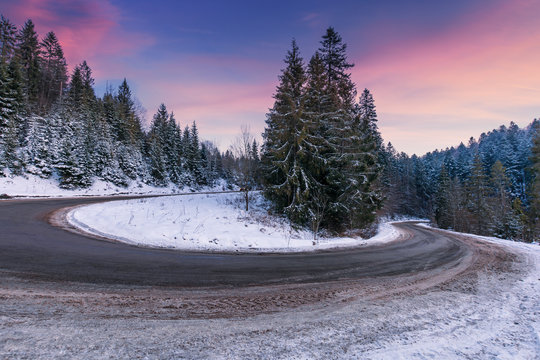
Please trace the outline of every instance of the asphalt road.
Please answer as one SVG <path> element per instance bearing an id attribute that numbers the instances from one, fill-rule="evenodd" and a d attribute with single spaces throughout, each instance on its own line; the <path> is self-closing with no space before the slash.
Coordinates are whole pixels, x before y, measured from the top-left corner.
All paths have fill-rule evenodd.
<path id="1" fill-rule="evenodd" d="M 55 281 L 66 281 L 101 284 L 175 286 L 175 287 L 238 286 L 269 284 L 316 282 L 411 273 L 430 269 L 461 260 L 470 250 L 465 244 L 449 235 L 444 235 L 406 223 L 397 225 L 411 234 L 411 238 L 381 246 L 317 253 L 274 255 L 259 255 L 247 254 L 237 255 L 184 253 L 180 251 L 142 248 L 115 242 L 104 241 L 67 231 L 50 225 L 47 220 L 50 213 L 64 207 L 97 202 L 107 198 L 80 198 L 72 199 L 0 200 L 0 271 L 6 271 L 13 275 Z"/>

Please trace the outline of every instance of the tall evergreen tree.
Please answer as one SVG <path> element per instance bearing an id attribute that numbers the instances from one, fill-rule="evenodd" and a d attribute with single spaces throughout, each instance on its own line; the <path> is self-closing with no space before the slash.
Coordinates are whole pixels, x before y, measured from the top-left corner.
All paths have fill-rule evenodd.
<path id="1" fill-rule="evenodd" d="M 512 239 L 522 233 L 522 225 L 519 216 L 512 206 L 512 201 L 509 195 L 509 190 L 510 184 L 501 161 L 497 160 L 491 170 L 490 180 L 492 187 L 492 205 L 491 207 L 493 216 L 491 233 L 496 236 L 507 239 Z"/>
<path id="2" fill-rule="evenodd" d="M 471 174 L 466 184 L 466 186 L 468 197 L 467 207 L 471 215 L 470 224 L 471 222 L 471 228 L 474 233 L 482 235 L 489 235 L 489 231 L 490 219 L 492 215 L 492 210 L 488 203 L 488 197 L 489 191 L 487 181 L 487 177 L 484 171 L 482 160 L 478 153 L 474 158 Z"/>
<path id="3" fill-rule="evenodd" d="M 267 126 L 263 135 L 265 142 L 262 160 L 264 169 L 266 188 L 265 195 L 274 202 L 278 211 L 285 211 L 292 220 L 301 223 L 307 220 L 308 212 L 306 204 L 311 188 L 312 179 L 303 163 L 306 159 L 308 149 L 303 146 L 307 136 L 307 123 L 304 115 L 305 87 L 306 77 L 303 61 L 299 53 L 299 48 L 293 39 L 291 50 L 289 50 L 285 59 L 286 66 L 279 77 L 280 81 L 274 96 L 274 105 L 268 114 L 266 122 Z"/>
<path id="4" fill-rule="evenodd" d="M 453 223 L 451 219 L 450 212 L 450 197 L 452 196 L 450 192 L 451 184 L 451 180 L 445 167 L 443 166 L 440 173 L 438 183 L 437 192 L 437 196 L 435 202 L 435 212 L 434 214 L 437 225 L 442 228 L 447 229 L 452 227 Z"/>
<path id="5" fill-rule="evenodd" d="M 326 92 L 330 98 L 330 105 L 323 116 L 326 132 L 324 136 L 330 146 L 330 150 L 326 155 L 327 174 L 326 179 L 329 189 L 328 217 L 330 224 L 340 224 L 344 219 L 348 219 L 348 226 L 354 227 L 366 225 L 374 219 L 374 210 L 379 206 L 379 200 L 371 185 L 378 175 L 378 151 L 381 143 L 376 124 L 376 115 L 371 95 L 367 91 L 361 99 L 362 103 L 359 106 L 355 105 L 356 90 L 349 71 L 354 66 L 347 61 L 346 51 L 347 47 L 340 36 L 333 28 L 329 28 L 323 38 L 319 51 L 326 70 Z"/>
<path id="6" fill-rule="evenodd" d="M 10 61 L 14 54 L 16 45 L 16 37 L 17 31 L 16 26 L 11 23 L 11 22 L 1 14 L 0 19 L 0 62 L 7 64 Z"/>
<path id="7" fill-rule="evenodd" d="M 41 78 L 39 100 L 39 109 L 48 110 L 53 104 L 63 93 L 66 86 L 67 78 L 67 66 L 63 51 L 59 42 L 54 32 L 49 32 L 41 42 L 41 69 L 42 73 Z"/>
<path id="8" fill-rule="evenodd" d="M 166 128 L 166 135 L 165 154 L 166 154 L 169 177 L 173 183 L 179 184 L 181 177 L 181 132 L 173 113 L 171 112 L 167 121 Z"/>
<path id="9" fill-rule="evenodd" d="M 0 61 L 0 177 L 3 173 L 3 169 L 7 167 L 12 172 L 16 174 L 20 173 L 24 165 L 22 161 L 23 158 L 19 146 L 24 143 L 24 139 L 27 129 L 27 122 L 22 115 L 22 110 L 24 103 L 21 84 L 22 82 L 17 60 L 13 57 L 8 65 Z"/>
<path id="10" fill-rule="evenodd" d="M 27 170 L 29 173 L 37 175 L 43 178 L 48 178 L 52 175 L 53 169 L 53 155 L 51 150 L 53 137 L 52 131 L 53 129 L 48 118 L 38 116 L 34 116 L 30 119 L 28 137 L 25 149 L 25 154 Z"/>
<path id="11" fill-rule="evenodd" d="M 361 122 L 366 123 L 368 129 L 370 133 L 370 137 L 372 137 L 375 141 L 376 148 L 380 149 L 382 145 L 382 138 L 378 130 L 377 120 L 378 122 L 373 96 L 367 88 L 363 90 L 363 91 L 360 97 L 358 105 L 358 115 Z"/>
<path id="12" fill-rule="evenodd" d="M 117 128 L 118 135 L 120 140 L 132 145 L 140 145 L 142 138 L 143 138 L 141 122 L 135 111 L 135 103 L 129 86 L 125 77 L 120 87 L 119 85 L 117 98 L 118 102 L 118 111 L 119 121 Z"/>
<path id="13" fill-rule="evenodd" d="M 84 147 L 81 145 L 84 139 L 81 133 L 81 123 L 76 120 L 72 120 L 67 116 L 64 115 L 64 122 L 62 125 L 62 136 L 55 168 L 60 178 L 60 185 L 62 188 L 71 189 L 90 186 L 90 176 L 86 172 L 88 166 L 84 162 L 85 158 Z"/>
<path id="14" fill-rule="evenodd" d="M 204 181 L 202 169 L 203 168 L 200 154 L 200 146 L 198 129 L 194 120 L 191 128 L 190 141 L 189 145 L 187 149 L 186 157 L 186 161 L 189 169 L 197 185 L 203 185 Z"/>
<path id="15" fill-rule="evenodd" d="M 533 145 L 531 151 L 531 156 L 530 158 L 531 164 L 530 168 L 533 176 L 531 187 L 531 202 L 529 214 L 529 226 L 531 234 L 528 239 L 536 239 L 540 238 L 540 123 L 537 121 L 533 130 L 535 134 Z"/>
<path id="16" fill-rule="evenodd" d="M 332 99 L 336 104 L 337 108 L 351 108 L 354 103 L 356 95 L 355 86 L 351 79 L 351 74 L 348 72 L 354 65 L 348 62 L 346 54 L 347 45 L 343 41 L 340 35 L 335 31 L 333 27 L 329 27 L 323 37 L 319 51 L 326 70 L 327 92 L 332 95 Z"/>
<path id="17" fill-rule="evenodd" d="M 36 111 L 38 103 L 38 99 L 40 82 L 40 66 L 39 62 L 40 56 L 40 51 L 38 37 L 32 20 L 27 20 L 23 27 L 18 34 L 17 52 L 16 53 L 23 71 L 24 86 L 23 87 L 25 96 L 27 100 L 28 108 L 31 111 Z"/>
<path id="18" fill-rule="evenodd" d="M 80 67 L 76 66 L 71 76 L 68 93 L 67 94 L 67 98 L 69 102 L 70 107 L 79 109 L 83 105 L 85 96 L 83 81 Z"/>
<path id="19" fill-rule="evenodd" d="M 169 180 L 167 162 L 167 156 L 165 152 L 166 134 L 167 123 L 169 118 L 169 115 L 165 105 L 161 104 L 153 118 L 149 134 L 149 150 L 150 170 L 150 174 L 154 180 L 154 184 L 160 186 L 165 186 Z"/>

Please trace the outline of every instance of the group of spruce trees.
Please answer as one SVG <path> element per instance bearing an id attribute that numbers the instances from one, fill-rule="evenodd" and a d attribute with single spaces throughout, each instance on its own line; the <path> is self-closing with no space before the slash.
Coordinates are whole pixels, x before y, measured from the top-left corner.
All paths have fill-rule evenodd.
<path id="1" fill-rule="evenodd" d="M 384 170 L 380 180 L 380 185 L 386 195 L 383 213 L 417 216 L 433 219 L 439 227 L 465 232 L 511 239 L 530 241 L 540 239 L 540 120 L 535 120 L 528 126 L 521 129 L 514 123 L 481 135 L 478 140 L 471 138 L 467 146 L 463 144 L 441 151 L 434 151 L 420 157 L 397 153 L 390 144 L 382 151 L 382 159 Z"/>
<path id="2" fill-rule="evenodd" d="M 337 231 L 365 226 L 373 220 L 381 199 L 373 185 L 381 169 L 378 159 L 381 140 L 376 123 L 377 119 L 372 95 L 367 89 L 363 91 L 358 102 L 356 90 L 349 71 L 354 66 L 347 61 L 346 46 L 341 37 L 333 28 L 329 28 L 321 41 L 321 46 L 306 66 L 299 52 L 299 48 L 294 39 L 285 59 L 285 67 L 279 77 L 280 82 L 274 96 L 275 102 L 267 116 L 261 160 L 265 196 L 274 204 L 277 211 L 286 214 L 290 220 L 298 224 L 311 226 L 316 236 L 319 227 Z"/>
<path id="3" fill-rule="evenodd" d="M 0 176 L 30 173 L 45 178 L 55 177 L 63 188 L 88 187 L 98 178 L 124 187 L 133 179 L 159 186 L 165 186 L 171 182 L 183 186 L 211 185 L 216 179 L 229 175 L 223 166 L 222 155 L 211 143 L 200 143 L 195 123 L 182 131 L 171 113 L 162 104 L 154 116 L 148 132 L 144 131 L 141 122 L 141 115 L 126 80 L 121 84 L 115 93 L 110 88 L 100 99 L 95 95 L 91 70 L 86 61 L 76 66 L 68 81 L 67 66 L 60 43 L 54 33 L 50 31 L 40 42 L 31 19 L 19 30 L 2 15 L 0 24 Z M 227 164 L 235 163 L 231 153 L 227 153 Z"/>
<path id="4" fill-rule="evenodd" d="M 0 19 L 0 176 L 30 173 L 45 178 L 55 178 L 63 188 L 88 187 L 97 179 L 123 186 L 136 179 L 157 186 L 165 186 L 171 183 L 190 186 L 211 185 L 221 177 L 249 188 L 262 184 L 265 194 L 278 212 L 286 214 L 294 223 L 311 227 L 316 235 L 320 227 L 334 231 L 364 227 L 374 220 L 376 212 L 384 204 L 378 214 L 419 216 L 433 219 L 441 228 L 530 241 L 540 238 L 540 121 L 536 120 L 523 130 L 514 124 L 492 131 L 455 148 L 431 152 L 421 157 L 396 152 L 391 144 L 384 146 L 377 128 L 377 116 L 372 95 L 366 88 L 358 99 L 346 53 L 347 46 L 333 28 L 328 29 L 322 39 L 321 46 L 306 66 L 295 41 L 287 55 L 274 97 L 276 101 L 267 116 L 260 159 L 257 143 L 244 133 L 241 151 L 221 153 L 211 142 L 200 142 L 196 123 L 182 130 L 171 113 L 162 104 L 154 115 L 148 131 L 144 131 L 141 121 L 142 116 L 126 80 L 115 91 L 108 89 L 102 97 L 96 97 L 92 72 L 86 61 L 78 64 L 69 77 L 62 48 L 54 32 L 49 32 L 40 42 L 31 19 L 19 30 L 2 15 Z"/>

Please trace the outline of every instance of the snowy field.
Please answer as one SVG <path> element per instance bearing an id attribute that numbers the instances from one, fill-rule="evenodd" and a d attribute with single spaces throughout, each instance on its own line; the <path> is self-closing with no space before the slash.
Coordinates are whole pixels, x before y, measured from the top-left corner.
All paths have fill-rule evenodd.
<path id="1" fill-rule="evenodd" d="M 227 194 L 189 195 L 108 202 L 80 207 L 75 209 L 68 214 L 68 221 L 73 225 L 92 233 L 125 242 L 143 246 L 180 249 L 194 251 L 251 252 L 278 252 L 319 250 L 338 247 L 359 246 L 370 244 L 378 244 L 394 240 L 399 236 L 399 231 L 386 222 L 380 225 L 378 235 L 368 240 L 359 238 L 343 237 L 314 239 L 311 231 L 294 229 L 286 219 L 268 215 L 262 196 L 256 193 L 251 194 L 250 211 L 245 211 L 244 195 L 239 193 Z"/>
<path id="2" fill-rule="evenodd" d="M 44 179 L 34 175 L 28 174 L 24 176 L 16 176 L 0 177 L 0 195 L 4 194 L 13 197 L 59 197 L 92 196 L 124 195 L 169 194 L 191 192 L 190 188 L 179 188 L 173 184 L 166 187 L 154 187 L 138 181 L 132 181 L 128 187 L 120 187 L 108 182 L 103 181 L 98 179 L 94 181 L 93 185 L 85 189 L 81 189 L 69 190 L 58 187 L 58 180 L 53 178 L 48 179 Z M 221 190 L 226 189 L 226 184 L 220 183 L 212 189 Z"/>

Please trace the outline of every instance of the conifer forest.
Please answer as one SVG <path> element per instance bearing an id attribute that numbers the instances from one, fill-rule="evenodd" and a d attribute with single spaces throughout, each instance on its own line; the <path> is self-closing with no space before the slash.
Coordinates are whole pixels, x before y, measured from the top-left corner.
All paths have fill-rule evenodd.
<path id="1" fill-rule="evenodd" d="M 347 45 L 336 30 L 330 26 L 322 37 L 319 49 L 307 59 L 294 39 L 286 54 L 271 108 L 268 110 L 262 145 L 244 132 L 243 146 L 223 151 L 210 141 L 201 141 L 196 122 L 190 122 L 181 127 L 181 114 L 173 114 L 163 103 L 155 112 L 150 123 L 146 124 L 142 109 L 125 78 L 118 88 L 110 88 L 101 96 L 96 95 L 91 67 L 84 61 L 69 71 L 61 45 L 54 32 L 39 36 L 30 19 L 19 29 L 2 15 L 0 26 L 0 177 L 32 175 L 56 180 L 59 187 L 68 189 L 89 187 L 98 179 L 123 187 L 135 180 L 159 187 L 173 184 L 195 188 L 214 185 L 220 178 L 232 186 L 261 190 L 271 206 L 269 210 L 286 217 L 298 226 L 310 228 L 315 234 L 322 230 L 337 233 L 367 228 L 379 217 L 409 216 L 430 219 L 440 228 L 530 242 L 540 238 L 540 120 L 534 120 L 522 129 L 513 122 L 482 134 L 472 134 L 468 143 L 418 156 L 403 153 L 384 141 L 378 129 L 378 119 L 373 94 L 367 89 L 359 90 L 351 78 L 352 63 L 347 59 Z"/>

